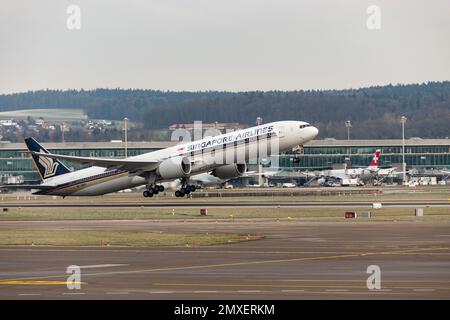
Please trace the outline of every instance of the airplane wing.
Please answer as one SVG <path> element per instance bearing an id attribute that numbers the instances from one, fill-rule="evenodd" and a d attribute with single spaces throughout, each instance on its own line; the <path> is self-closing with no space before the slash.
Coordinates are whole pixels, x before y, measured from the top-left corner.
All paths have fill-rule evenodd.
<path id="1" fill-rule="evenodd" d="M 71 162 L 87 165 L 103 167 L 110 169 L 119 169 L 133 172 L 134 171 L 150 171 L 156 169 L 161 161 L 147 161 L 128 159 L 111 159 L 107 158 L 85 157 L 72 156 L 51 154 L 50 153 L 46 153 L 30 152 L 36 155 L 48 158 L 64 160 Z"/>
<path id="2" fill-rule="evenodd" d="M 328 176 L 338 179 L 348 179 L 352 178 L 348 175 L 344 173 L 333 173 Z"/>
<path id="3" fill-rule="evenodd" d="M 243 177 L 261 176 L 266 176 L 266 177 L 278 175 L 282 174 L 283 172 L 282 170 L 278 170 L 274 171 L 270 170 L 272 171 L 264 171 L 260 172 L 252 171 L 248 171 L 244 173 Z"/>

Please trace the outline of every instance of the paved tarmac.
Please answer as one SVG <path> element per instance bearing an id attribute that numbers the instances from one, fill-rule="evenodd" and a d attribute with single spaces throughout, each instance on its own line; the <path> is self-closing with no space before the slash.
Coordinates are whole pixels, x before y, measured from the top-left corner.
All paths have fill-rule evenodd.
<path id="1" fill-rule="evenodd" d="M 245 219 L 232 221 L 198 220 L 170 220 L 73 221 L 1 222 L 0 230 L 29 228 L 38 229 L 139 230 L 169 232 L 185 231 L 208 232 L 225 232 L 247 234 L 262 234 L 264 239 L 210 247 L 194 247 L 190 246 L 149 248 L 108 247 L 52 247 L 20 246 L 0 247 L 0 299 L 229 299 L 360 299 L 364 298 L 411 299 L 450 299 L 450 224 L 434 222 L 378 222 L 372 221 L 316 222 Z M 81 290 L 69 290 L 66 286 L 66 268 L 71 265 L 81 266 Z M 369 290 L 366 283 L 368 277 L 367 268 L 373 265 L 379 266 L 381 273 L 381 289 Z"/>

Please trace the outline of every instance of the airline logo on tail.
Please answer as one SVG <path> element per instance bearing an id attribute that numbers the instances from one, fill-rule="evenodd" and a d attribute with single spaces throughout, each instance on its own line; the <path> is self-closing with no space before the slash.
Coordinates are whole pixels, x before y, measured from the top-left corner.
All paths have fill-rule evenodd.
<path id="1" fill-rule="evenodd" d="M 379 159 L 381 155 L 381 151 L 379 148 L 375 153 L 370 164 L 370 167 L 378 167 L 379 161 Z"/>
<path id="2" fill-rule="evenodd" d="M 54 176 L 56 172 L 59 165 L 59 163 L 54 161 L 53 159 L 42 156 L 39 156 L 39 163 L 43 166 L 45 171 L 44 172 L 43 178 L 48 178 Z M 43 153 L 44 153 L 44 149 L 43 151 L 42 149 L 38 152 Z"/>

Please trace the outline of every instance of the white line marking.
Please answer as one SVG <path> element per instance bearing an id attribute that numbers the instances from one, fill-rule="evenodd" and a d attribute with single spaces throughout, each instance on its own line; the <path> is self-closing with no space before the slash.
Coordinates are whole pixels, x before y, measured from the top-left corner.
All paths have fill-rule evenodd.
<path id="1" fill-rule="evenodd" d="M 62 295 L 83 295 L 86 293 L 82 292 L 72 292 L 74 293 L 68 292 L 70 293 L 62 293 Z"/>
<path id="2" fill-rule="evenodd" d="M 243 293 L 254 293 L 261 292 L 261 290 L 239 290 L 236 292 Z"/>
<path id="3" fill-rule="evenodd" d="M 106 292 L 106 294 L 115 295 L 115 294 L 120 295 L 125 295 L 130 293 L 126 292 Z"/>
<path id="4" fill-rule="evenodd" d="M 350 280 L 338 279 L 282 279 L 278 281 L 293 282 L 358 282 L 365 283 L 365 281 L 360 280 L 348 279 Z"/>
<path id="5" fill-rule="evenodd" d="M 97 265 L 92 265 L 80 266 L 81 269 L 85 269 L 100 268 L 116 267 L 121 266 L 128 266 L 128 264 L 101 264 Z"/>
<path id="6" fill-rule="evenodd" d="M 367 290 L 370 292 L 390 292 L 393 290 L 391 289 L 375 289 L 371 290 Z"/>
<path id="7" fill-rule="evenodd" d="M 434 289 L 430 289 L 425 288 L 421 289 L 413 289 L 413 291 L 420 292 L 431 292 L 436 290 Z"/>
<path id="8" fill-rule="evenodd" d="M 194 293 L 217 293 L 217 291 L 194 291 Z"/>
<path id="9" fill-rule="evenodd" d="M 346 292 L 349 290 L 347 289 L 327 289 L 324 291 L 331 292 Z"/>
<path id="10" fill-rule="evenodd" d="M 280 290 L 283 292 L 303 292 L 306 290 L 297 289 L 299 290 L 292 289 L 290 290 Z"/>
<path id="11" fill-rule="evenodd" d="M 153 294 L 170 294 L 174 292 L 172 291 L 151 291 L 148 293 Z"/>
<path id="12" fill-rule="evenodd" d="M 17 294 L 20 296 L 39 296 L 42 294 L 34 293 L 25 293 L 21 294 Z"/>

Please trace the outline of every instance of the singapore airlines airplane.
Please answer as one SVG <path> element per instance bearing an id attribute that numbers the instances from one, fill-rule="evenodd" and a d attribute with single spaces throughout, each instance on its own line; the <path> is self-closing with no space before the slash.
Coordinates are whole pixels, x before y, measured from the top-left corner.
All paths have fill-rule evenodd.
<path id="1" fill-rule="evenodd" d="M 176 146 L 123 159 L 85 157 L 51 154 L 32 137 L 24 140 L 43 182 L 38 185 L 17 185 L 13 188 L 31 189 L 38 190 L 33 194 L 44 195 L 73 196 L 96 196 L 144 185 L 147 186 L 142 196 L 150 197 L 164 190 L 161 183 L 181 178 L 181 188 L 174 193 L 178 198 L 195 191 L 196 187 L 187 183 L 192 175 L 208 172 L 221 179 L 228 179 L 241 176 L 246 172 L 246 161 L 259 157 L 264 157 L 286 151 L 303 144 L 315 138 L 318 133 L 318 129 L 305 122 L 295 121 L 279 121 L 250 128 L 177 145 Z M 72 171 L 60 161 L 63 160 L 90 166 L 80 170 Z"/>

